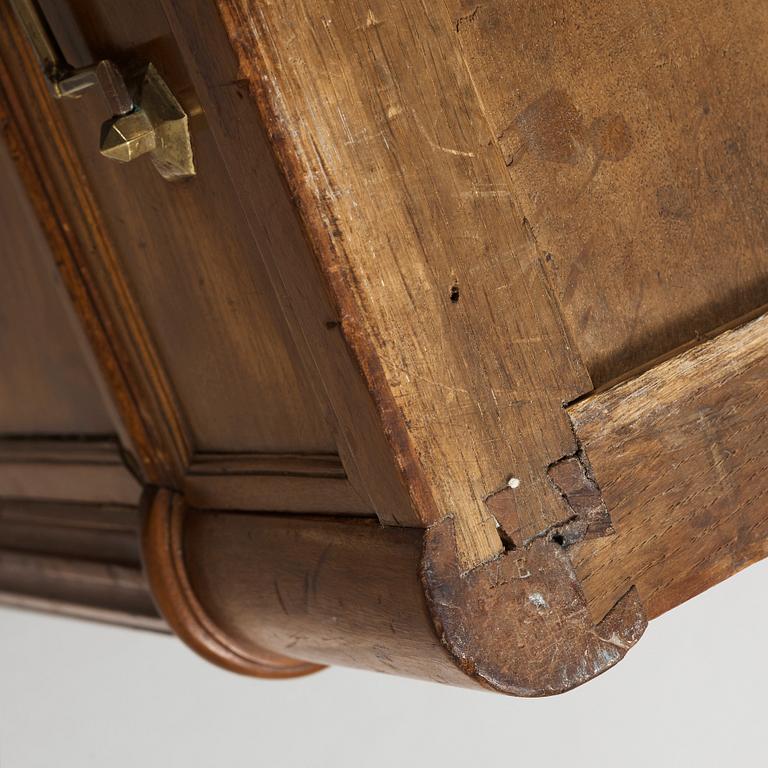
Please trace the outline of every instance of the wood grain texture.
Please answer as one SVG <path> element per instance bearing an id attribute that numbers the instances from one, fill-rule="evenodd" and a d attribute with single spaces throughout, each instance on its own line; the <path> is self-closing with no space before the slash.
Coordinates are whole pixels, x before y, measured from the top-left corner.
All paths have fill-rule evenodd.
<path id="1" fill-rule="evenodd" d="M 43 3 L 72 63 L 85 64 L 106 56 L 120 62 L 141 59 L 152 61 L 191 114 L 190 129 L 197 170 L 196 178 L 170 184 L 158 175 L 147 157 L 128 164 L 110 162 L 98 153 L 99 128 L 105 118 L 104 103 L 96 96 L 57 104 L 114 246 L 117 266 L 127 282 L 178 399 L 189 430 L 189 440 L 194 452 L 335 452 L 336 446 L 320 401 L 316 399 L 292 343 L 252 235 L 186 71 L 158 0 L 74 0 Z"/>
<path id="2" fill-rule="evenodd" d="M 6 1 L 0 4 L 0 125 L 7 150 L 14 161 L 28 197 L 44 231 L 63 282 L 78 313 L 120 419 L 118 426 L 124 443 L 134 452 L 145 478 L 160 482 L 173 482 L 180 474 L 189 453 L 187 431 L 168 381 L 143 324 L 129 288 L 117 266 L 115 252 L 62 121 L 40 73 L 38 65 Z"/>
<path id="3" fill-rule="evenodd" d="M 568 344 L 504 166 L 465 67 L 452 19 L 441 5 L 407 2 L 258 2 L 223 0 L 218 4 L 239 57 L 241 77 L 259 100 L 271 138 L 339 313 L 340 330 L 362 369 L 423 526 L 453 516 L 464 569 L 496 556 L 502 547 L 484 500 L 514 476 L 520 480 L 514 519 L 503 522 L 525 539 L 560 519 L 563 507 L 546 480 L 545 467 L 576 448 L 559 404 L 590 388 L 589 378 Z"/>
<path id="4" fill-rule="evenodd" d="M 508 178 L 466 71 L 449 14 L 421 3 L 219 2 L 227 33 L 204 7 L 189 15 L 182 4 L 169 0 L 164 4 L 193 74 L 198 93 L 251 223 L 276 248 L 266 251 L 268 269 L 296 338 L 303 338 L 344 437 L 338 449 L 352 482 L 364 482 L 380 520 L 428 526 L 424 556 L 418 532 L 382 529 L 372 523 L 194 511 L 185 515 L 181 565 L 208 620 L 245 649 L 252 645 L 317 661 L 349 664 L 526 695 L 542 695 L 568 689 L 605 670 L 622 657 L 643 631 L 646 620 L 633 590 L 616 600 L 616 611 L 599 626 L 592 622 L 566 554 L 554 540 L 555 530 L 579 516 L 548 476 L 548 467 L 578 450 L 561 403 L 591 388 L 589 378 L 571 349 Z M 269 150 L 274 150 L 313 252 L 303 251 L 288 211 L 276 240 L 275 212 L 285 211 L 271 184 Z M 388 453 L 406 481 L 415 519 L 381 495 Z M 349 368 L 349 352 L 376 404 L 373 417 Z M 268 221 L 255 204 L 267 199 L 274 208 Z M 526 589 L 530 577 L 539 588 L 532 604 Z M 360 441 L 384 433 L 389 446 Z M 264 122 L 271 148 L 257 127 Z"/>
<path id="5" fill-rule="evenodd" d="M 244 211 L 297 350 L 308 371 L 318 400 L 329 404 L 329 416 L 339 454 L 349 479 L 360 497 L 368 500 L 381 521 L 402 525 L 418 525 L 422 523 L 412 505 L 392 457 L 377 410 L 344 337 L 340 311 L 329 291 L 300 221 L 295 199 L 290 196 L 276 162 L 259 107 L 242 73 L 215 5 L 201 2 L 191 12 L 188 3 L 163 0 L 164 7 Z"/>
<path id="6" fill-rule="evenodd" d="M 546 0 L 542 2 L 447 0 L 471 75 L 507 167 L 514 191 L 568 326 L 596 385 L 602 383 L 768 302 L 768 230 L 764 213 L 768 199 L 767 139 L 764 127 L 768 118 L 768 6 L 759 0 L 723 4 L 694 2 Z"/>
<path id="7" fill-rule="evenodd" d="M 2 365 L 0 376 L 0 434 L 59 434 L 63 433 L 106 434 L 115 431 L 77 338 L 73 320 L 66 312 L 64 291 L 58 289 L 56 270 L 42 231 L 26 198 L 15 168 L 5 147 L 0 141 L 0 242 L 0 262 L 3 266 L 0 281 L 0 358 Z"/>
<path id="8" fill-rule="evenodd" d="M 615 528 L 615 535 L 576 544 L 570 552 L 594 618 L 598 621 L 628 587 L 634 584 L 650 619 L 664 612 L 768 554 L 768 315 L 664 362 L 636 378 L 568 407 L 577 436 L 590 462 Z"/>
<path id="9" fill-rule="evenodd" d="M 422 549 L 422 531 L 380 526 L 378 522 L 190 511 L 184 525 L 184 559 L 191 587 L 215 624 L 246 649 L 254 645 L 322 663 L 331 663 L 467 686 L 475 684 L 452 661 L 435 632 L 419 578 L 419 566 Z"/>
<path id="10" fill-rule="evenodd" d="M 338 663 L 530 697 L 567 691 L 612 667 L 637 641 L 652 618 L 766 553 L 768 316 L 686 351 L 619 386 L 578 400 L 592 386 L 587 368 L 602 382 L 765 299 L 761 145 L 762 94 L 738 113 L 740 82 L 764 74 L 760 48 L 746 50 L 742 13 L 709 8 L 691 20 L 684 0 L 613 8 L 547 0 L 533 11 L 514 2 L 475 6 L 456 0 L 213 0 L 192 6 L 179 0 L 73 0 L 72 11 L 49 2 L 75 56 L 124 56 L 130 47 L 156 61 L 192 112 L 201 176 L 185 185 L 166 186 L 144 162 L 122 168 L 90 155 L 88 132 L 74 130 L 98 117 L 96 103 L 51 107 L 13 23 L 0 27 L 0 115 L 6 141 L 110 385 L 146 487 L 142 514 L 145 579 L 136 554 L 135 509 L 71 501 L 133 501 L 138 487 L 115 451 L 84 443 L 79 453 L 21 441 L 0 443 L 0 497 L 0 541 L 0 597 L 159 621 L 148 605 L 150 591 L 171 628 L 198 653 L 227 669 L 263 677 L 289 677 Z"/>

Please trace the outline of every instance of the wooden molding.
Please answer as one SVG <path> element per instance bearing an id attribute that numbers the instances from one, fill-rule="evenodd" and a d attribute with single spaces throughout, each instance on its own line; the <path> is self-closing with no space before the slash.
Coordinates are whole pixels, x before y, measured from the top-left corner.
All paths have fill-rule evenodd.
<path id="1" fill-rule="evenodd" d="M 137 505 L 124 505 L 101 503 L 65 502 L 0 498 L 0 546 L 4 549 L 64 558 L 69 557 L 138 568 L 140 564 Z"/>
<path id="2" fill-rule="evenodd" d="M 213 623 L 190 586 L 183 557 L 182 535 L 186 511 L 183 497 L 169 490 L 148 488 L 143 503 L 145 521 L 143 526 L 142 541 L 143 558 L 147 575 L 156 604 L 172 629 L 188 646 L 212 663 L 238 673 L 259 677 L 278 678 L 301 676 L 323 669 L 321 665 L 304 662 L 252 645 L 246 648 Z"/>
<path id="3" fill-rule="evenodd" d="M 568 406 L 579 449 L 546 468 L 549 492 L 560 504 L 559 522 L 530 538 L 516 521 L 515 490 L 511 484 L 486 500 L 489 512 L 497 521 L 504 552 L 470 571 L 463 570 L 450 518 L 423 530 L 382 526 L 372 519 L 187 509 L 182 495 L 165 489 L 147 490 L 142 550 L 151 591 L 169 626 L 200 655 L 228 669 L 255 676 L 286 677 L 315 671 L 325 664 L 344 664 L 524 696 L 552 695 L 575 687 L 615 665 L 644 633 L 646 621 L 768 554 L 763 476 L 766 444 L 765 384 L 768 377 L 768 315 L 686 351 L 615 387 Z M 52 599 L 64 606 L 76 582 L 83 610 L 103 610 L 108 587 L 130 603 L 142 592 L 121 508 L 61 510 L 55 505 L 6 500 L 0 508 L 0 593 L 11 587 L 27 601 Z M 343 480 L 343 472 L 334 456 L 202 456 L 196 464 L 201 472 Z M 106 557 L 115 567 L 82 565 L 91 556 Z M 76 552 L 80 562 L 73 570 L 71 553 Z M 107 572 L 112 580 L 94 587 Z"/>
<path id="4" fill-rule="evenodd" d="M 19 499 L 0 499 L 0 603 L 8 605 L 144 628 L 167 631 L 167 627 L 155 609 L 141 566 L 139 556 L 138 511 L 136 507 L 98 504 L 44 502 Z"/>
<path id="5" fill-rule="evenodd" d="M 606 619 L 594 626 L 566 551 L 550 536 L 527 543 L 466 574 L 461 569 L 453 533 L 444 523 L 424 531 L 381 526 L 376 520 L 286 516 L 196 510 L 186 511 L 181 496 L 160 490 L 148 499 L 143 553 L 153 593 L 168 623 L 196 652 L 229 669 L 259 676 L 281 676 L 314 670 L 313 664 L 286 661 L 283 654 L 296 654 L 317 665 L 331 663 L 421 677 L 455 685 L 484 687 L 519 696 L 551 695 L 573 688 L 614 665 L 639 638 L 646 624 L 636 592 L 629 589 Z M 554 637 L 559 652 L 552 653 Z"/>
<path id="6" fill-rule="evenodd" d="M 506 548 L 499 556 L 467 572 L 462 565 L 450 519 L 433 525 L 423 532 L 383 528 L 371 521 L 206 512 L 190 512 L 176 533 L 177 567 L 186 574 L 185 586 L 204 608 L 211 635 L 217 628 L 246 648 L 268 648 L 277 653 L 296 653 L 314 663 L 338 663 L 420 676 L 461 685 L 477 684 L 517 696 L 559 694 L 611 668 L 637 641 L 651 618 L 768 554 L 764 495 L 761 484 L 766 454 L 765 384 L 768 377 L 768 315 L 687 351 L 614 388 L 579 401 L 568 408 L 579 449 L 546 468 L 550 494 L 560 502 L 559 522 L 528 538 L 516 519 L 515 488 L 511 484 L 486 500 Z"/>
<path id="7" fill-rule="evenodd" d="M 347 478 L 344 468 L 337 456 L 302 456 L 267 454 L 202 454 L 194 457 L 184 481 L 183 492 L 188 504 L 195 508 L 228 509 L 259 511 L 366 516 L 374 514 L 367 503 L 363 501 Z"/>
<path id="8" fill-rule="evenodd" d="M 191 450 L 188 431 L 170 385 L 129 288 L 118 266 L 116 255 L 57 106 L 49 92 L 33 54 L 7 2 L 0 2 L 0 122 L 3 136 L 54 255 L 55 261 L 93 350 L 143 476 L 148 482 L 173 484 L 181 479 Z"/>
<path id="9" fill-rule="evenodd" d="M 32 611 L 55 615 L 67 618 L 91 621 L 149 631 L 168 633 L 169 629 L 164 620 L 158 616 L 145 616 L 112 607 L 102 607 L 86 605 L 81 602 L 71 602 L 60 599 L 53 599 L 15 592 L 0 591 L 0 605 L 9 608 Z M 81 573 L 78 580 L 88 577 Z"/>
<path id="10" fill-rule="evenodd" d="M 123 504 L 138 505 L 142 487 L 125 465 L 124 457 L 116 440 L 53 440 L 22 438 L 16 439 L 0 438 L 0 497 L 58 501 L 71 501 L 88 503 Z"/>
<path id="11" fill-rule="evenodd" d="M 102 178 L 69 134 L 7 3 L 0 0 L 0 127 L 119 415 L 123 453 L 115 441 L 0 439 L 0 601 L 171 629 L 199 655 L 231 671 L 259 677 L 295 677 L 338 663 L 530 697 L 561 693 L 597 676 L 621 660 L 655 617 L 768 553 L 768 314 L 634 375 L 626 370 L 690 338 L 702 320 L 711 329 L 765 298 L 764 217 L 754 150 L 764 139 L 760 120 L 738 125 L 743 94 L 720 87 L 683 91 L 674 77 L 659 94 L 649 82 L 642 98 L 604 78 L 602 42 L 622 43 L 613 7 L 551 32 L 551 14 L 535 12 L 523 47 L 505 1 L 467 10 L 465 1 L 210 0 L 190 10 L 182 0 L 158 0 L 142 34 L 166 17 L 202 106 L 199 153 L 216 172 L 178 212 L 173 233 L 152 245 L 175 258 L 160 263 L 143 244 L 167 227 L 172 195 L 147 196 L 138 174 L 131 205 L 111 208 L 123 179 Z M 634 25 L 643 33 L 617 52 L 622 82 L 642 83 L 666 35 L 661 25 Z M 736 45 L 706 69 L 720 86 L 766 61 L 755 47 Z M 586 79 L 551 61 L 552 46 L 587 34 Z M 704 35 L 719 51 L 738 17 L 715 8 Z M 701 86 L 698 34 L 674 69 Z M 685 262 L 703 278 L 692 287 L 673 256 L 700 251 L 720 260 Z M 667 10 L 682 38 L 688 14 L 680 2 Z M 201 239 L 195 226 L 212 198 L 219 202 Z M 176 305 L 178 267 L 195 289 Z M 638 285 L 629 285 L 617 257 L 637 266 Z M 233 355 L 205 356 L 224 337 Z M 189 270 L 181 242 L 200 246 Z M 252 255 L 265 263 L 239 282 Z M 137 233 L 132 249 L 116 249 L 128 231 Z M 153 211 L 141 233 L 134 228 L 144 209 Z M 218 385 L 199 388 L 198 368 Z M 226 403 L 228 428 L 211 402 Z M 249 407 L 267 419 L 239 420 Z M 165 366 L 185 399 L 179 403 Z M 591 374 L 607 388 L 593 392 Z"/>

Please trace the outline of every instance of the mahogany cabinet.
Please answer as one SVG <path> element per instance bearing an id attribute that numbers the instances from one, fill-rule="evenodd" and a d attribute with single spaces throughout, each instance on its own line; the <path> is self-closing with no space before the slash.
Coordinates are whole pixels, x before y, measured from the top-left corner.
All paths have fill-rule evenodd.
<path id="1" fill-rule="evenodd" d="M 566 691 L 612 667 L 640 639 L 650 620 L 768 554 L 768 8 L 761 2 L 432 0 L 0 0 L 0 589 L 2 602 L 173 633 L 212 662 L 250 676 L 294 677 L 337 663 L 530 697 Z"/>

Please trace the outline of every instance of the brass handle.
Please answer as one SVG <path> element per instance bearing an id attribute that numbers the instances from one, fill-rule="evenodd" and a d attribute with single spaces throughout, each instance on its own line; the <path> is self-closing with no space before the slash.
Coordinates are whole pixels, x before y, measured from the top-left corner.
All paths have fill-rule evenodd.
<path id="1" fill-rule="evenodd" d="M 74 68 L 67 62 L 36 0 L 10 0 L 11 5 L 35 52 L 55 98 L 78 98 L 95 86 L 101 89 L 113 113 L 112 117 L 101 126 L 100 152 L 106 157 L 125 163 L 147 153 L 155 167 L 166 180 L 187 178 L 196 174 L 188 124 L 188 116 L 152 64 L 148 63 L 128 75 L 110 60 L 103 60 L 85 67 Z"/>

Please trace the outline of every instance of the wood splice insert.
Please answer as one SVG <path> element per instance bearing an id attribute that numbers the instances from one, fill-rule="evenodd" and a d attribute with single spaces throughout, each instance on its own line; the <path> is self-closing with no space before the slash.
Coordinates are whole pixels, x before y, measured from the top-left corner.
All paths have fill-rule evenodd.
<path id="1" fill-rule="evenodd" d="M 768 554 L 768 485 L 764 480 L 768 466 L 768 314 L 738 329 L 726 332 L 618 386 L 571 406 L 568 411 L 581 446 L 595 471 L 616 534 L 575 544 L 572 559 L 594 617 L 601 617 L 630 584 L 636 586 L 648 617 L 652 619 Z"/>
<path id="2" fill-rule="evenodd" d="M 106 103 L 94 93 L 55 102 L 6 0 L 0 0 L 0 97 L 3 222 L 13 231 L 0 260 L 29 251 L 0 289 L 11 322 L 0 325 L 0 344 L 14 371 L 0 382 L 0 601 L 171 631 L 207 660 L 246 675 L 287 678 L 342 664 L 523 696 L 550 695 L 582 684 L 616 664 L 641 638 L 650 620 L 768 554 L 768 314 L 767 164 L 768 8 L 754 0 L 732 7 L 672 2 L 388 0 L 200 0 L 192 11 L 182 0 L 40 0 L 49 25 L 73 66 L 108 57 L 127 78 L 135 64 L 151 61 L 187 113 L 197 175 L 169 184 L 145 157 L 117 164 L 97 152 Z M 46 340 L 68 312 L 76 321 L 55 350 Z M 20 328 L 43 340 L 36 351 Z"/>

